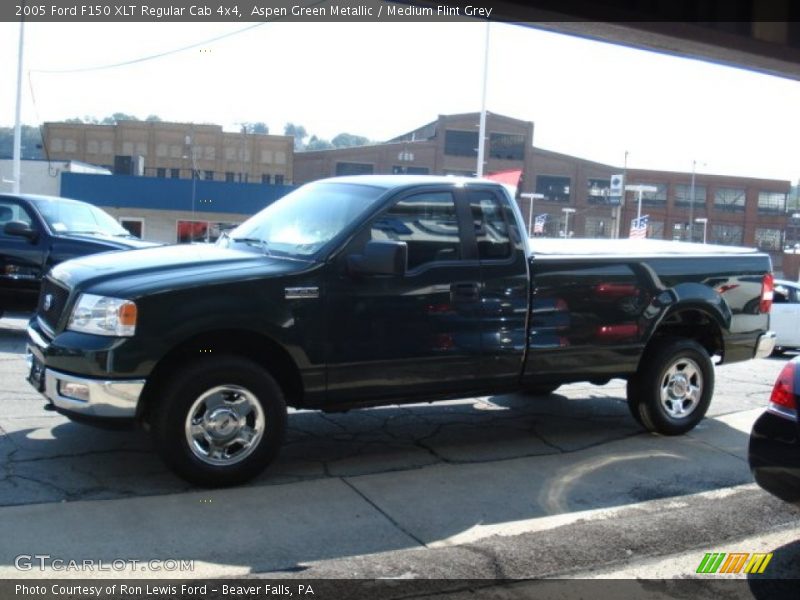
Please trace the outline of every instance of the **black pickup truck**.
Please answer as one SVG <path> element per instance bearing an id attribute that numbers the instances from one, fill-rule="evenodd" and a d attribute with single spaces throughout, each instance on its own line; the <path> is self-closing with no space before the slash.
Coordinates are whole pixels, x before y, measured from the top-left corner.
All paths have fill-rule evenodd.
<path id="1" fill-rule="evenodd" d="M 73 418 L 102 424 L 140 422 L 151 428 L 162 459 L 186 480 L 209 486 L 236 484 L 256 475 L 275 457 L 284 438 L 287 406 L 335 411 L 358 407 L 522 391 L 545 396 L 566 382 L 627 379 L 631 414 L 648 430 L 674 436 L 690 430 L 704 417 L 714 390 L 714 362 L 733 362 L 770 354 L 775 335 L 767 330 L 772 291 L 770 257 L 749 249 L 675 243 L 620 240 L 529 240 L 515 202 L 502 186 L 483 180 L 416 176 L 365 176 L 330 179 L 307 184 L 269 206 L 212 246 L 173 246 L 78 258 L 56 266 L 45 279 L 37 313 L 29 324 L 30 383 L 48 399 L 48 407 Z"/>
<path id="2" fill-rule="evenodd" d="M 31 311 L 35 309 L 43 275 L 53 266 L 65 260 L 93 253 L 150 246 L 155 244 L 141 241 L 133 236 L 106 212 L 88 203 L 59 197 L 25 194 L 0 194 L 0 316 L 6 311 Z"/>

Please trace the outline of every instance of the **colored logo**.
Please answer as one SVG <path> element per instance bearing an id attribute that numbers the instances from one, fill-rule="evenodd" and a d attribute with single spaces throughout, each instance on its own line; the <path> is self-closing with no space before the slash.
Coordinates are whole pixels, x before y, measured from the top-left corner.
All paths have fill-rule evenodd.
<path id="1" fill-rule="evenodd" d="M 762 574 L 773 557 L 773 553 L 706 553 L 704 557 L 697 568 L 696 573 L 709 574 L 737 574 L 743 572 L 747 574 Z"/>

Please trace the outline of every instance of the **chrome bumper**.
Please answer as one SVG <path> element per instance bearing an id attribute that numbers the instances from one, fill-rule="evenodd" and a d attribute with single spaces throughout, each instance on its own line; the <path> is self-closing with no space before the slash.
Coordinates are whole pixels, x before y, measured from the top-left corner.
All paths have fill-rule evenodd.
<path id="1" fill-rule="evenodd" d="M 53 370 L 45 367 L 40 360 L 36 359 L 31 349 L 32 343 L 40 351 L 47 347 L 47 343 L 36 331 L 28 327 L 29 341 L 26 357 L 30 374 L 38 373 L 36 384 L 29 380 L 57 409 L 78 415 L 103 418 L 132 418 L 136 416 L 139 400 L 145 384 L 144 379 L 128 380 L 107 380 L 82 377 Z M 81 392 L 81 398 L 69 394 Z"/>
<path id="2" fill-rule="evenodd" d="M 755 351 L 754 358 L 764 358 L 771 355 L 775 347 L 776 339 L 776 333 L 773 331 L 768 331 L 759 336 Z"/>

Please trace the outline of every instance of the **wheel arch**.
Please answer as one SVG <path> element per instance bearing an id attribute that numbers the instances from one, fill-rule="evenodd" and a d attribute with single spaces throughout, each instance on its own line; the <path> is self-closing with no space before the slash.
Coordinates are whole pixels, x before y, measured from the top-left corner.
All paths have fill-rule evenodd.
<path id="1" fill-rule="evenodd" d="M 171 373 L 198 358 L 206 358 L 216 356 L 236 356 L 248 359 L 266 369 L 279 385 L 288 405 L 297 405 L 301 403 L 304 393 L 303 381 L 298 367 L 286 349 L 269 337 L 251 331 L 235 329 L 225 329 L 205 332 L 186 339 L 167 352 L 158 362 L 148 378 L 143 390 L 137 413 L 137 419 L 147 421 L 153 407 L 159 402 L 159 393 Z"/>

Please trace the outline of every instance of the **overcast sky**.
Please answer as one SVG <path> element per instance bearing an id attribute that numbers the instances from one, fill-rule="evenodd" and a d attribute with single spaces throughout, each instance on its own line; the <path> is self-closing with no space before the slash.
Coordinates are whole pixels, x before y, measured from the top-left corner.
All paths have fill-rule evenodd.
<path id="1" fill-rule="evenodd" d="M 104 23 L 82 24 L 27 23 L 26 27 L 22 123 L 35 124 L 86 115 L 101 117 L 120 111 L 143 118 L 153 113 L 165 120 L 216 123 L 237 131 L 237 123 L 263 121 L 277 134 L 289 120 L 326 139 L 344 131 L 383 141 L 435 119 L 438 114 L 480 111 L 485 23 L 269 23 L 258 26 L 236 23 Z M 491 25 L 487 110 L 535 122 L 534 143 L 540 147 L 618 166 L 629 150 L 628 167 L 689 171 L 694 158 L 700 172 L 786 179 L 796 183 L 800 175 L 797 146 L 800 135 L 800 83 L 749 71 L 561 35 L 525 27 L 497 24 Z M 19 24 L 0 22 L 0 52 L 3 74 L 0 89 L 0 125 L 13 125 Z M 162 53 L 166 56 L 125 66 L 74 73 L 45 72 L 110 65 Z M 224 39 L 179 52 L 170 51 L 237 31 Z"/>

